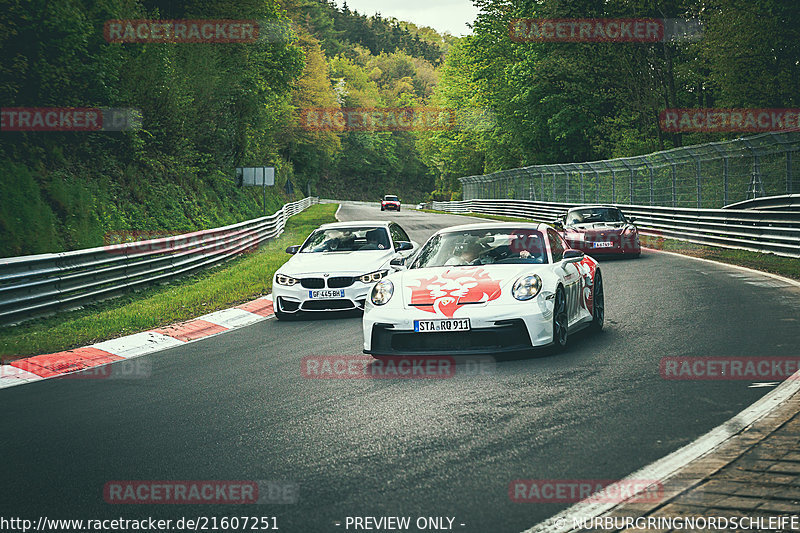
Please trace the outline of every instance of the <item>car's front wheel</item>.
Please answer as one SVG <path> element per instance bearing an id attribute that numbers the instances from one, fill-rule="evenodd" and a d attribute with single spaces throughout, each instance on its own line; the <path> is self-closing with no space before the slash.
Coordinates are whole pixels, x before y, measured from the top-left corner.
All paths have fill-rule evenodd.
<path id="1" fill-rule="evenodd" d="M 591 329 L 595 331 L 599 331 L 603 330 L 605 312 L 604 291 L 602 276 L 598 269 L 595 274 L 592 301 L 592 313 L 593 317 L 591 325 Z"/>
<path id="2" fill-rule="evenodd" d="M 568 321 L 566 293 L 563 287 L 559 286 L 556 291 L 554 304 L 553 321 L 553 346 L 556 351 L 560 352 L 566 348 L 568 340 Z"/>

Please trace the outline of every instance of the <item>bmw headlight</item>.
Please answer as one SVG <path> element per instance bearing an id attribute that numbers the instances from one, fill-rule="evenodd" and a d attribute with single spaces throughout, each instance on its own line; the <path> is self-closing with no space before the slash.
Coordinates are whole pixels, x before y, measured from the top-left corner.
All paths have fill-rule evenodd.
<path id="1" fill-rule="evenodd" d="M 373 288 L 371 292 L 371 300 L 374 305 L 379 306 L 386 304 L 392 297 L 394 288 L 392 282 L 388 280 L 384 280 L 377 283 Z"/>
<path id="2" fill-rule="evenodd" d="M 362 283 L 368 284 L 375 283 L 379 281 L 384 278 L 388 274 L 388 270 L 382 270 L 363 275 L 358 278 Z"/>
<path id="3" fill-rule="evenodd" d="M 519 278 L 514 284 L 512 288 L 512 294 L 517 300 L 526 301 L 531 299 L 538 295 L 541 289 L 542 284 L 539 276 L 534 274 L 535 275 L 530 275 Z"/>
<path id="4" fill-rule="evenodd" d="M 280 285 L 288 286 L 292 286 L 298 283 L 298 280 L 294 278 L 280 274 L 276 274 L 276 282 Z"/>

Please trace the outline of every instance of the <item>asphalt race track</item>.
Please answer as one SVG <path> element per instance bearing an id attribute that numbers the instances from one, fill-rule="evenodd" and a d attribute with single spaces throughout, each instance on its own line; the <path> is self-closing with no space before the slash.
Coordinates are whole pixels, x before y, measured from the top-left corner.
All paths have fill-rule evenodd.
<path id="1" fill-rule="evenodd" d="M 608 308 L 604 333 L 573 335 L 566 354 L 498 362 L 489 374 L 438 380 L 310 380 L 300 376 L 300 358 L 310 355 L 361 355 L 361 321 L 352 316 L 284 323 L 271 320 L 146 357 L 153 363 L 152 375 L 146 379 L 118 380 L 61 378 L 0 390 L 3 423 L 0 432 L 2 487 L 0 516 L 64 518 L 276 516 L 280 532 L 343 532 L 347 516 L 412 516 L 453 516 L 456 532 L 520 532 L 568 505 L 511 503 L 507 486 L 514 479 L 619 479 L 679 448 L 738 413 L 771 389 L 751 387 L 751 381 L 666 381 L 659 374 L 659 360 L 666 356 L 794 356 L 800 343 L 800 291 L 770 279 L 688 259 L 645 251 L 640 260 L 602 262 Z M 114 480 L 279 480 L 300 484 L 297 504 L 232 506 L 172 505 L 108 505 L 103 498 L 104 483 Z M 377 206 L 348 205 L 341 208 L 340 219 L 396 219 L 420 244 L 438 228 L 470 221 L 462 217 L 419 213 L 412 210 L 382 213 Z"/>

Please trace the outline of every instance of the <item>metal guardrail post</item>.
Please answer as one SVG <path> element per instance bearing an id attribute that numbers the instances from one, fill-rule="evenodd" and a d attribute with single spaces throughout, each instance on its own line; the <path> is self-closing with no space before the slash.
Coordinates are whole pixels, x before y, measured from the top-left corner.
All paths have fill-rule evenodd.
<path id="1" fill-rule="evenodd" d="M 616 170 L 612 168 L 612 203 L 616 203 Z"/>
<path id="2" fill-rule="evenodd" d="M 696 165 L 696 170 L 697 192 L 697 207 L 699 210 L 702 206 L 702 194 L 701 171 L 701 161 L 697 158 Z"/>
<path id="3" fill-rule="evenodd" d="M 540 173 L 541 183 L 541 197 L 542 201 L 546 201 L 545 192 L 545 186 L 544 173 L 542 172 Z"/>
<path id="4" fill-rule="evenodd" d="M 793 183 L 792 182 L 792 152 L 788 150 L 786 152 L 786 194 L 792 194 Z"/>

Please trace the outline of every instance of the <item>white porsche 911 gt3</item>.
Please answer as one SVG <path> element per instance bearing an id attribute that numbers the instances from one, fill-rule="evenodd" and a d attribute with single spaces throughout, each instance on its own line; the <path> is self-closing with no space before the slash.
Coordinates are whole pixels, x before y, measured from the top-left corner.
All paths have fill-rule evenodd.
<path id="1" fill-rule="evenodd" d="M 556 349 L 564 349 L 570 333 L 587 326 L 599 330 L 603 328 L 605 306 L 601 273 L 595 260 L 579 251 L 570 249 L 555 229 L 545 224 L 484 223 L 447 228 L 433 235 L 408 264 L 408 268 L 390 275 L 379 281 L 370 291 L 363 318 L 364 352 L 374 356 L 450 354 L 491 354 L 526 351 L 539 346 L 554 345 Z"/>
<path id="2" fill-rule="evenodd" d="M 365 301 L 373 285 L 398 268 L 402 261 L 418 250 L 418 246 L 397 223 L 385 221 L 357 221 L 323 225 L 312 233 L 302 245 L 292 246 L 285 250 L 294 256 L 278 269 L 273 279 L 273 307 L 276 317 L 281 320 L 290 318 L 304 312 L 337 311 L 363 309 Z"/>

